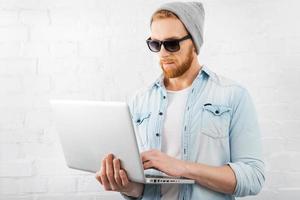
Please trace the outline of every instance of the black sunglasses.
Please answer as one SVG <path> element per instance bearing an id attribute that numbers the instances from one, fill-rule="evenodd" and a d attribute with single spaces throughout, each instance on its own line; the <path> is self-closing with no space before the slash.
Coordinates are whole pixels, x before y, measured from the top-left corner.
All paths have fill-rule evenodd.
<path id="1" fill-rule="evenodd" d="M 180 49 L 180 45 L 179 43 L 184 40 L 191 38 L 191 36 L 189 35 L 187 35 L 180 39 L 173 39 L 161 41 L 159 40 L 152 40 L 150 36 L 146 41 L 148 46 L 151 51 L 155 52 L 159 52 L 161 48 L 161 45 L 163 45 L 166 50 L 170 52 L 175 52 L 179 50 Z"/>

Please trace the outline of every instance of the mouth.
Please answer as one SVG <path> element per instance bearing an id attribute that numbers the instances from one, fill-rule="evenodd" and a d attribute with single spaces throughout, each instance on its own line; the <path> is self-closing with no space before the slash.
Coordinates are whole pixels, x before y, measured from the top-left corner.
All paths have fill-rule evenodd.
<path id="1" fill-rule="evenodd" d="M 163 62 L 163 64 L 171 64 L 175 62 L 173 62 Z"/>

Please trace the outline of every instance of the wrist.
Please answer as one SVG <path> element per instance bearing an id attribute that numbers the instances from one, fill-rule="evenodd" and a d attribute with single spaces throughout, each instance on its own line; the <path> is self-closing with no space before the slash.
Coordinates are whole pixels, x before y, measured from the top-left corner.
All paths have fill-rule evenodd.
<path id="1" fill-rule="evenodd" d="M 132 182 L 131 183 L 126 191 L 123 191 L 122 193 L 128 196 L 134 197 L 136 198 L 142 195 L 144 187 L 144 184 Z"/>
<path id="2" fill-rule="evenodd" d="M 189 173 L 190 173 L 189 169 L 189 165 L 192 164 L 186 161 L 183 161 L 182 167 L 180 169 L 180 177 L 190 178 L 189 177 Z"/>

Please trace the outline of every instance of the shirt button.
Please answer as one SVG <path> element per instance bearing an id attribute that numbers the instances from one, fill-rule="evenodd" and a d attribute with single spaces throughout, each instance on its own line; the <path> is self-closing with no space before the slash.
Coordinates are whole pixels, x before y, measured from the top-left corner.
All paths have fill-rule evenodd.
<path id="1" fill-rule="evenodd" d="M 142 121 L 139 119 L 138 118 L 137 123 L 140 123 Z"/>
<path id="2" fill-rule="evenodd" d="M 166 99 L 166 96 L 163 96 L 163 99 Z"/>
<path id="3" fill-rule="evenodd" d="M 215 113 L 218 114 L 219 114 L 219 110 L 216 110 Z"/>
<path id="4" fill-rule="evenodd" d="M 158 133 L 156 133 L 156 136 L 159 137 L 161 135 Z"/>
<path id="5" fill-rule="evenodd" d="M 163 115 L 163 113 L 161 112 L 159 112 L 159 115 Z"/>

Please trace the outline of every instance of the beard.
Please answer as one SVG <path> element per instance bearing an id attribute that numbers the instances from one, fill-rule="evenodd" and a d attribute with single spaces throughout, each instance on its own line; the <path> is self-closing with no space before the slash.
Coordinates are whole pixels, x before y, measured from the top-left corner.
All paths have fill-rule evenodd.
<path id="1" fill-rule="evenodd" d="M 191 64 L 193 60 L 193 51 L 192 46 L 189 50 L 185 60 L 180 65 L 178 62 L 175 58 L 170 57 L 163 59 L 160 60 L 160 65 L 162 70 L 163 70 L 165 78 L 175 78 L 180 76 L 184 74 L 191 66 Z M 170 63 L 174 66 L 170 67 L 164 67 L 164 63 Z"/>

